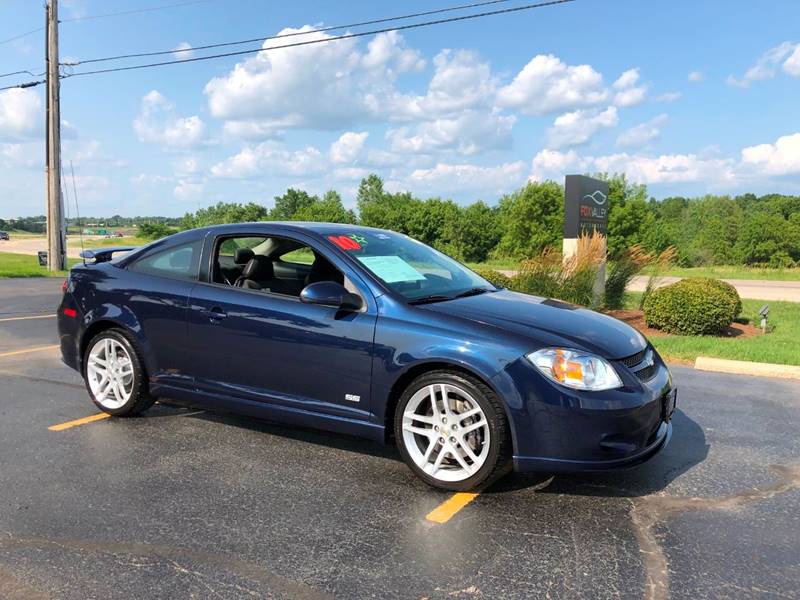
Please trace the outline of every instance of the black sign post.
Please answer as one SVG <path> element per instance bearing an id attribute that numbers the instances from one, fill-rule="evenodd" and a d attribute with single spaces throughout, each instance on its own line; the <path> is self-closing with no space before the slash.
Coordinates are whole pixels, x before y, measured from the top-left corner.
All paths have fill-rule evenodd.
<path id="1" fill-rule="evenodd" d="M 577 251 L 579 237 L 584 234 L 590 235 L 595 231 L 605 236 L 607 232 L 609 205 L 609 187 L 607 182 L 600 180 L 580 175 L 566 175 L 565 182 L 564 229 L 563 254 L 565 260 L 571 256 Z M 605 285 L 605 259 L 599 267 L 594 287 L 594 305 L 598 306 L 603 296 Z"/>
<path id="2" fill-rule="evenodd" d="M 565 183 L 564 239 L 577 239 L 582 234 L 591 234 L 594 229 L 605 236 L 607 231 L 608 215 L 609 206 L 608 201 L 609 187 L 607 182 L 600 180 L 580 175 L 566 175 Z"/>

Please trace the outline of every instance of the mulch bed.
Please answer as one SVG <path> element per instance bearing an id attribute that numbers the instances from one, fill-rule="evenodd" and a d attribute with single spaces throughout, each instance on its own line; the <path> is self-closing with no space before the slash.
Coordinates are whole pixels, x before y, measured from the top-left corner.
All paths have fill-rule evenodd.
<path id="1" fill-rule="evenodd" d="M 638 330 L 647 337 L 654 337 L 667 336 L 671 335 L 660 330 L 649 327 L 645 322 L 642 310 L 628 310 L 620 309 L 607 311 L 607 314 L 625 322 Z M 734 337 L 743 339 L 762 335 L 761 329 L 750 324 L 733 323 L 717 337 L 726 338 L 732 338 Z"/>

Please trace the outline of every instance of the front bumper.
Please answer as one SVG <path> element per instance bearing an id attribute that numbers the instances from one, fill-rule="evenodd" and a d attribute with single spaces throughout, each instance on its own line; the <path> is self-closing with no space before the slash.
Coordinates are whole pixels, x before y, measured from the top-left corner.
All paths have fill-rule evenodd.
<path id="1" fill-rule="evenodd" d="M 656 354 L 653 375 L 646 381 L 641 381 L 628 369 L 614 365 L 624 383 L 622 388 L 600 392 L 585 392 L 567 389 L 548 380 L 524 359 L 511 364 L 492 381 L 506 403 L 514 446 L 513 466 L 516 471 L 584 471 L 613 469 L 630 467 L 648 460 L 666 446 L 672 434 L 671 415 L 675 403 L 676 393 L 668 368 Z"/>

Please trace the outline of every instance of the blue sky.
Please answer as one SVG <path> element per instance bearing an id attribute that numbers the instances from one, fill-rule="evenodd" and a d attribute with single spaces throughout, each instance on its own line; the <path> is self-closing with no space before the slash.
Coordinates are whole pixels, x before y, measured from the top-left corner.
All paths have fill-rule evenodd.
<path id="1" fill-rule="evenodd" d="M 573 3 L 473 21 L 190 64 L 66 79 L 62 82 L 63 162 L 73 162 L 83 214 L 179 214 L 220 201 L 258 202 L 271 207 L 274 196 L 292 185 L 317 193 L 335 187 L 351 207 L 360 178 L 371 171 L 382 175 L 389 189 L 452 198 L 461 203 L 482 199 L 491 204 L 529 179 L 562 179 L 565 173 L 595 171 L 625 172 L 659 198 L 673 194 L 797 192 L 800 178 L 800 4 L 796 0 L 643 2 L 639 0 L 578 0 Z M 401 3 L 296 1 L 217 0 L 112 18 L 89 19 L 85 17 L 178 1 L 61 0 L 61 27 L 61 61 L 228 41 L 428 10 L 459 3 L 409 1 Z M 43 141 L 43 87 L 0 92 L 0 218 L 44 212 Z M 0 5 L 0 41 L 40 26 L 45 19 L 39 1 L 7 0 Z M 21 69 L 42 70 L 42 32 L 0 45 L 0 73 Z M 337 34 L 312 33 L 306 40 Z M 1 78 L 4 85 L 27 79 Z"/>

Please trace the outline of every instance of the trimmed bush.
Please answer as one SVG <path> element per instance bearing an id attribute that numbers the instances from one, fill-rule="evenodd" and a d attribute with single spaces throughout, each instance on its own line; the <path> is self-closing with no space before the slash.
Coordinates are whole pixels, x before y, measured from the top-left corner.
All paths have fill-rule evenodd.
<path id="1" fill-rule="evenodd" d="M 644 314 L 647 325 L 671 333 L 683 335 L 710 335 L 719 334 L 730 325 L 734 318 L 735 306 L 729 295 L 718 286 L 705 281 L 682 280 L 676 283 L 652 291 L 644 303 Z"/>
<path id="2" fill-rule="evenodd" d="M 742 301 L 735 287 L 727 282 L 718 279 L 710 278 L 688 278 L 683 280 L 690 285 L 697 285 L 703 287 L 710 286 L 719 290 L 727 297 L 733 308 L 734 314 L 734 320 L 740 316 L 742 309 Z"/>
<path id="3" fill-rule="evenodd" d="M 493 269 L 480 267 L 472 270 L 476 273 L 497 287 L 504 288 L 511 288 L 511 278 Z"/>

